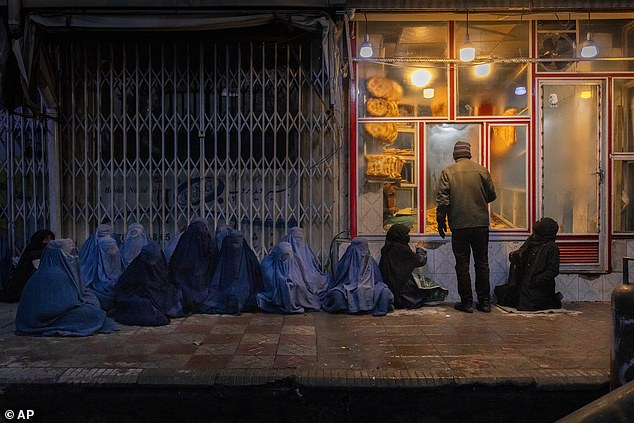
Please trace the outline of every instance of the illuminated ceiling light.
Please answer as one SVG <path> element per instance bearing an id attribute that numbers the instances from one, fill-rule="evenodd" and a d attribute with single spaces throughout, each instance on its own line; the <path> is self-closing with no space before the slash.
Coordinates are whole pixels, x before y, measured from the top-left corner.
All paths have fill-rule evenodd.
<path id="1" fill-rule="evenodd" d="M 364 14 L 365 22 L 365 36 L 364 40 L 361 44 L 359 54 L 362 58 L 369 58 L 373 56 L 373 49 L 371 43 L 370 44 L 368 33 L 367 16 L 368 15 Z"/>
<path id="2" fill-rule="evenodd" d="M 475 49 L 472 44 L 470 40 L 469 33 L 469 14 L 467 9 L 466 16 L 466 29 L 465 42 L 459 53 L 460 60 L 464 62 L 469 62 L 475 60 Z"/>
<path id="3" fill-rule="evenodd" d="M 519 96 L 524 95 L 527 93 L 527 90 L 525 86 L 517 86 L 515 89 L 514 93 Z"/>
<path id="4" fill-rule="evenodd" d="M 423 97 L 426 99 L 430 99 L 434 97 L 435 93 L 435 92 L 434 88 L 427 88 L 423 90 Z"/>
<path id="5" fill-rule="evenodd" d="M 423 87 L 427 85 L 430 81 L 431 80 L 431 76 L 430 72 L 424 69 L 419 69 L 415 71 L 414 71 L 411 76 L 411 80 L 414 85 L 419 87 Z"/>
<path id="6" fill-rule="evenodd" d="M 586 40 L 582 42 L 581 47 L 580 56 L 583 58 L 592 58 L 597 56 L 598 52 L 597 46 L 591 37 L 590 26 L 590 11 L 588 11 L 588 31 L 586 36 Z"/>
<path id="7" fill-rule="evenodd" d="M 584 99 L 588 99 L 592 98 L 592 91 L 588 90 L 586 91 L 582 91 L 580 94 L 580 98 Z"/>
<path id="8" fill-rule="evenodd" d="M 484 77 L 490 74 L 491 68 L 490 64 L 486 63 L 482 63 L 484 64 L 479 64 L 475 66 L 475 74 L 479 77 Z"/>

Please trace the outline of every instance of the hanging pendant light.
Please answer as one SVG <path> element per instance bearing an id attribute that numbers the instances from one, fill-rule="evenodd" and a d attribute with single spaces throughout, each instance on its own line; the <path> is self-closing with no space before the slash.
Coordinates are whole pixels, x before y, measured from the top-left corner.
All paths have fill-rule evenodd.
<path id="1" fill-rule="evenodd" d="M 459 53 L 460 60 L 464 62 L 469 62 L 475 60 L 475 49 L 470 40 L 469 33 L 469 13 L 467 9 L 466 14 L 466 29 L 465 42 Z"/>
<path id="2" fill-rule="evenodd" d="M 364 12 L 365 24 L 365 36 L 364 40 L 361 44 L 359 52 L 359 55 L 363 58 L 369 58 L 373 56 L 373 49 L 371 43 L 370 44 L 368 33 L 367 16 Z"/>
<path id="3" fill-rule="evenodd" d="M 588 10 L 588 31 L 586 36 L 586 40 L 581 44 L 581 48 L 580 55 L 583 58 L 591 58 L 596 57 L 598 53 L 598 49 L 595 43 L 591 38 L 590 25 L 590 13 Z"/>

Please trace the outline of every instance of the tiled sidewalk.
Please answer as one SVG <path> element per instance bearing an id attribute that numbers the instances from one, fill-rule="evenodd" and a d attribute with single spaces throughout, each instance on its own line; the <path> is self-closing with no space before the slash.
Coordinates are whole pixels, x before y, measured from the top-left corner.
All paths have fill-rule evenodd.
<path id="1" fill-rule="evenodd" d="M 405 387 L 474 384 L 533 384 L 556 387 L 607 384 L 609 372 L 610 305 L 606 303 L 574 303 L 565 305 L 579 314 L 527 315 L 508 314 L 498 309 L 489 314 L 480 313 L 466 314 L 454 311 L 451 305 L 397 312 L 384 317 L 333 315 L 320 312 L 302 315 L 271 315 L 258 313 L 235 316 L 197 315 L 173 320 L 170 326 L 151 328 L 121 326 L 119 333 L 81 338 L 52 338 L 18 337 L 13 334 L 16 305 L 0 304 L 0 339 L 3 351 L 0 357 L 0 385 L 19 383 L 115 383 L 196 385 L 207 384 L 254 385 L 290 377 L 307 386 Z"/>

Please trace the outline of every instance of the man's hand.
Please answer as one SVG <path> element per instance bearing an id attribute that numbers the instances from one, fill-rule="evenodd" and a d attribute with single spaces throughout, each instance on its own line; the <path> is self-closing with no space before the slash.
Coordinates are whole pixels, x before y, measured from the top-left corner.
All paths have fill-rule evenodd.
<path id="1" fill-rule="evenodd" d="M 442 238 L 444 239 L 446 235 L 445 234 L 447 229 L 446 222 L 444 221 L 440 222 L 439 220 L 438 225 L 438 232 L 441 237 Z"/>

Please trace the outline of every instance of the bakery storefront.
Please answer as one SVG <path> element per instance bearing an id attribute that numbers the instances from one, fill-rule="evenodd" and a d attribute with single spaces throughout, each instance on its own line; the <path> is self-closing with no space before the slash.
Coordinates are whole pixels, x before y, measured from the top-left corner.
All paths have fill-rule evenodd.
<path id="1" fill-rule="evenodd" d="M 435 192 L 442 168 L 452 163 L 452 149 L 456 141 L 470 142 L 474 159 L 491 171 L 498 197 L 490 206 L 491 230 L 490 256 L 492 285 L 505 282 L 508 253 L 529 235 L 534 221 L 547 215 L 560 223 L 559 242 L 562 258 L 561 288 L 568 300 L 609 300 L 609 293 L 620 278 L 619 260 L 634 246 L 634 116 L 634 14 L 580 13 L 447 13 L 437 14 L 356 12 L 352 25 L 354 61 L 350 94 L 351 208 L 351 235 L 373 238 L 375 251 L 379 249 L 386 230 L 395 222 L 410 225 L 412 237 L 426 240 L 433 254 L 427 272 L 446 286 L 455 286 L 451 246 L 437 235 Z"/>

